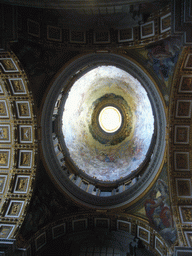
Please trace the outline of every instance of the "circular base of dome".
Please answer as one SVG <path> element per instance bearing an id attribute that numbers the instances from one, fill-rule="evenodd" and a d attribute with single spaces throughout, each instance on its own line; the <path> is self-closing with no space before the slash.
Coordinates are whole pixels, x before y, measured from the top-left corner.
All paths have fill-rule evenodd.
<path id="1" fill-rule="evenodd" d="M 129 59 L 116 54 L 103 53 L 105 54 L 89 54 L 80 57 L 63 69 L 53 83 L 48 93 L 43 107 L 42 116 L 42 150 L 49 173 L 61 191 L 82 204 L 95 208 L 106 209 L 129 204 L 134 201 L 139 199 L 141 195 L 154 184 L 157 174 L 160 170 L 164 156 L 165 146 L 165 133 L 166 121 L 164 107 L 159 93 L 154 84 L 144 71 Z M 70 152 L 67 140 L 75 143 L 76 139 L 72 134 L 66 134 L 60 126 L 65 125 L 67 128 L 67 123 L 72 120 L 78 124 L 76 128 L 80 128 L 78 120 L 82 121 L 81 117 L 76 119 L 69 115 L 64 121 L 62 116 L 67 109 L 66 103 L 70 93 L 68 89 L 73 87 L 74 83 L 84 75 L 99 66 L 107 66 L 109 65 L 114 66 L 130 74 L 141 83 L 149 98 L 155 120 L 155 132 L 151 139 L 149 146 L 144 159 L 136 170 L 125 176 L 109 180 L 100 178 L 85 172 L 85 169 L 80 166 L 73 157 L 72 151 Z M 109 90 L 102 94 L 96 93 L 96 97 L 87 97 L 92 100 L 93 106 L 88 104 L 87 111 L 88 114 L 91 106 L 94 114 L 86 115 L 89 123 L 86 128 L 90 133 L 91 139 L 99 146 L 109 147 L 108 143 L 101 144 L 100 139 L 103 135 L 104 139 L 111 136 L 119 136 L 120 132 L 124 133 L 131 119 L 133 120 L 132 131 L 120 142 L 109 146 L 123 149 L 122 145 L 133 135 L 137 125 L 137 121 L 134 117 L 133 108 L 130 107 L 131 102 L 130 97 L 125 94 L 119 94 Z M 105 132 L 100 127 L 98 118 L 101 110 L 108 106 L 116 107 L 120 112 L 122 116 L 122 123 L 119 129 L 112 133 Z M 119 106 L 116 102 L 104 102 L 99 106 L 97 100 L 108 94 L 112 94 L 116 97 L 121 96 L 127 104 L 128 108 L 126 109 L 123 104 Z M 98 151 L 98 160 L 102 163 L 113 165 L 113 159 L 105 155 L 105 152 Z M 140 150 L 133 142 L 131 147 L 138 155 Z M 81 147 L 78 155 L 82 159 L 86 154 Z M 132 114 L 133 118 L 127 117 L 127 110 L 130 106 L 129 116 Z M 82 136 L 86 138 L 86 134 L 82 132 Z M 92 89 L 90 95 L 94 95 Z M 80 114 L 82 109 L 78 109 Z M 112 162 L 107 163 L 108 159 Z M 85 161 L 85 164 L 90 163 Z M 134 156 L 132 160 L 134 163 Z"/>

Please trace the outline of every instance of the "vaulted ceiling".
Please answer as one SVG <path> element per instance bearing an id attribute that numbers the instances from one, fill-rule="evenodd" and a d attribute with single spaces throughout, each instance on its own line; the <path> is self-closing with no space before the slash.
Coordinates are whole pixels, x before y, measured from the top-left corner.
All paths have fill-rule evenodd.
<path id="1" fill-rule="evenodd" d="M 63 250 L 69 250 L 72 255 L 76 255 L 72 248 L 72 241 L 77 240 L 78 253 L 89 245 L 84 242 L 89 236 L 91 244 L 95 238 L 100 244 L 99 238 L 103 231 L 107 232 L 102 238 L 107 241 L 103 246 L 109 247 L 123 252 L 128 252 L 131 248 L 126 246 L 135 236 L 140 239 L 145 247 L 155 255 L 173 255 L 177 255 L 192 245 L 192 225 L 191 146 L 191 106 L 192 50 L 189 45 L 190 37 L 180 32 L 186 21 L 190 22 L 190 8 L 183 21 L 175 20 L 177 9 L 173 0 L 172 6 L 166 5 L 166 1 L 123 1 L 119 2 L 55 1 L 18 1 L 0 1 L 2 16 L 1 29 L 2 33 L 0 59 L 0 167 L 1 223 L 0 238 L 10 239 L 16 238 L 18 247 L 26 248 L 28 255 L 54 255 L 50 245 L 54 248 L 55 244 L 63 243 Z M 104 71 L 106 78 L 100 77 L 97 72 L 87 96 L 75 82 L 85 74 L 97 70 L 98 66 L 114 66 L 131 74 L 146 90 L 151 102 L 155 123 L 152 148 L 145 163 L 141 165 L 135 175 L 115 179 L 110 177 L 103 180 L 95 175 L 87 177 L 91 167 L 86 167 L 86 161 L 103 170 L 110 166 L 113 174 L 115 166 L 122 160 L 119 156 L 125 149 L 113 145 L 106 149 L 106 139 L 112 139 L 109 135 L 102 133 L 94 117 L 100 109 L 110 104 L 120 109 L 122 115 L 127 115 L 124 101 L 120 100 L 120 96 L 137 112 L 136 119 L 143 112 L 135 107 L 136 97 L 131 84 L 125 74 L 121 75 L 117 72 L 116 78 L 111 78 L 110 72 Z M 78 86 L 77 91 L 84 103 L 79 105 L 77 112 L 71 114 L 71 119 L 78 116 L 79 128 L 83 127 L 81 120 L 84 109 L 94 110 L 91 116 L 92 127 L 89 135 L 86 130 L 79 130 L 79 139 L 75 136 L 76 122 L 70 123 L 62 141 L 61 115 L 66 107 L 67 98 L 73 85 Z M 143 151 L 143 144 L 136 134 L 137 138 L 129 150 L 133 156 L 132 160 L 133 164 Z M 91 143 L 90 155 L 84 154 L 88 147 L 87 143 Z M 131 91 L 133 96 L 126 95 L 127 91 Z M 145 112 L 145 122 L 149 118 Z M 89 141 L 86 136 L 93 136 Z M 120 83 L 120 75 L 124 79 Z M 82 144 L 85 137 L 86 145 Z M 75 152 L 76 158 L 71 157 Z M 124 166 L 128 160 L 124 159 Z M 97 147 L 102 141 L 102 146 Z"/>

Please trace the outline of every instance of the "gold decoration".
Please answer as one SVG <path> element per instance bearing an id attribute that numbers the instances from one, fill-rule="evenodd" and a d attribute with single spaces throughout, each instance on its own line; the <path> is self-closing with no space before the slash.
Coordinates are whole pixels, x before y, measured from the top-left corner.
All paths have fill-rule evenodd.
<path id="1" fill-rule="evenodd" d="M 24 141 L 31 141 L 31 127 L 21 127 L 21 140 Z"/>
<path id="2" fill-rule="evenodd" d="M 22 153 L 21 161 L 21 165 L 28 166 L 30 165 L 30 161 L 31 153 Z"/>
<path id="3" fill-rule="evenodd" d="M 3 140 L 8 140 L 9 138 L 9 132 L 8 127 L 2 127 L 1 125 L 0 130 L 0 139 Z"/>
<path id="4" fill-rule="evenodd" d="M 22 203 L 17 202 L 13 202 L 10 208 L 8 215 L 13 215 L 14 216 L 18 215 L 21 208 Z"/>
<path id="5" fill-rule="evenodd" d="M 139 229 L 139 237 L 147 241 L 148 241 L 148 232 L 142 229 Z"/>
<path id="6" fill-rule="evenodd" d="M 28 115 L 29 115 L 28 104 L 26 103 L 21 103 L 23 104 L 19 104 L 19 108 L 20 114 L 21 116 Z"/>
<path id="7" fill-rule="evenodd" d="M 1 221 L 0 230 L 0 238 L 12 238 L 16 235 L 14 233 L 23 221 L 19 216 L 22 208 L 25 204 L 26 200 L 30 200 L 31 195 L 27 189 L 29 183 L 30 187 L 30 192 L 32 188 L 29 180 L 31 176 L 35 176 L 35 169 L 31 162 L 32 156 L 32 149 L 36 148 L 37 144 L 34 140 L 32 145 L 28 144 L 27 146 L 28 150 L 21 150 L 17 148 L 19 147 L 23 148 L 25 146 L 19 144 L 23 138 L 23 143 L 28 143 L 35 139 L 36 135 L 34 131 L 34 126 L 36 123 L 36 119 L 31 117 L 31 111 L 33 111 L 30 107 L 33 101 L 32 97 L 29 93 L 27 86 L 24 81 L 26 81 L 26 75 L 24 71 L 20 69 L 19 61 L 13 53 L 2 51 L 0 58 L 0 119 L 5 118 L 7 119 L 0 124 L 0 167 L 1 171 L 0 180 L 0 212 L 6 212 L 5 216 L 6 218 L 6 224 Z M 25 193 L 25 198 L 21 201 L 11 200 L 9 204 L 5 203 L 7 199 L 7 193 L 10 189 L 10 186 L 15 188 L 11 192 L 13 196 L 20 193 Z M 19 174 L 17 180 L 14 179 L 12 174 L 19 168 L 23 168 L 23 176 Z M 25 175 L 26 168 L 31 168 L 30 175 L 27 169 L 28 176 Z M 14 109 L 14 105 L 17 111 L 17 118 L 13 112 Z M 17 135 L 18 137 L 17 129 L 19 129 L 19 135 L 20 141 L 18 141 Z M 19 118 L 23 118 L 22 122 L 17 119 Z M 22 98 L 16 97 L 18 95 L 22 95 Z M 23 166 L 19 166 L 22 162 Z M 26 122 L 25 118 L 29 119 Z M 10 89 L 12 93 L 10 95 Z M 22 129 L 22 135 L 20 134 Z M 5 142 L 7 146 L 5 147 Z"/>
<path id="8" fill-rule="evenodd" d="M 28 179 L 26 178 L 19 178 L 18 181 L 18 185 L 17 190 L 22 192 L 26 191 L 27 185 L 27 183 Z"/>
<path id="9" fill-rule="evenodd" d="M 0 102 L 0 116 L 3 115 L 7 114 L 6 113 L 6 107 L 4 102 Z"/>
<path id="10" fill-rule="evenodd" d="M 192 245 L 192 236 L 189 236 L 190 242 Z"/>
<path id="11" fill-rule="evenodd" d="M 161 252 L 163 252 L 164 248 L 163 244 L 157 239 L 156 240 L 156 248 Z"/>
<path id="12" fill-rule="evenodd" d="M 12 228 L 12 226 L 1 226 L 0 229 L 0 238 L 7 238 Z"/>
<path id="13" fill-rule="evenodd" d="M 186 220 L 191 222 L 192 220 L 192 213 L 190 209 L 189 208 L 184 210 L 183 211 L 184 215 Z"/>
<path id="14" fill-rule="evenodd" d="M 14 80 L 13 82 L 14 88 L 16 92 L 21 91 L 23 91 L 23 86 L 21 80 Z"/>
<path id="15" fill-rule="evenodd" d="M 1 60 L 1 61 L 6 71 L 7 70 L 9 71 L 12 70 L 16 71 L 17 70 L 14 65 L 12 60 L 10 59 L 5 59 Z"/>
<path id="16" fill-rule="evenodd" d="M 0 165 L 7 165 L 8 159 L 8 154 L 3 152 L 0 152 Z"/>
<path id="17" fill-rule="evenodd" d="M 5 180 L 6 180 L 5 177 L 0 177 L 0 192 L 3 192 Z"/>
<path id="18" fill-rule="evenodd" d="M 96 100 L 90 108 L 90 113 L 93 113 L 91 119 L 91 124 L 89 124 L 89 129 L 94 139 L 105 145 L 116 145 L 121 142 L 126 138 L 132 136 L 134 130 L 135 122 L 135 117 L 132 112 L 130 107 L 127 103 L 122 96 L 116 95 L 112 93 L 111 94 L 107 94 Z M 104 108 L 109 106 L 114 107 L 119 111 L 121 116 L 122 116 L 122 123 L 120 127 L 116 132 L 112 133 L 108 133 L 103 131 L 100 126 L 98 119 L 99 116 L 101 112 Z"/>

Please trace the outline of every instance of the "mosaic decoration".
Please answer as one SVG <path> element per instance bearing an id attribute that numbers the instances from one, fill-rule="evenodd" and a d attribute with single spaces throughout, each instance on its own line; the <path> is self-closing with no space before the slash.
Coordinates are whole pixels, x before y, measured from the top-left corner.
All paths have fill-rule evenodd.
<path id="1" fill-rule="evenodd" d="M 154 128 L 154 119 L 150 102 L 146 92 L 142 85 L 128 73 L 113 66 L 101 66 L 88 72 L 74 83 L 70 91 L 64 107 L 63 118 L 63 131 L 64 139 L 72 160 L 79 168 L 91 177 L 106 181 L 113 181 L 126 176 L 130 174 L 137 169 L 145 158 L 149 148 L 152 139 Z M 125 106 L 126 110 L 124 116 L 128 119 L 127 126 L 121 137 L 121 130 L 111 138 L 112 140 L 119 136 L 117 143 L 112 143 L 110 146 L 110 141 L 106 141 L 108 134 L 99 137 L 100 133 L 96 130 L 96 136 L 90 130 L 90 125 L 94 129 L 97 118 L 94 117 L 95 104 L 107 101 L 107 104 L 114 104 L 117 100 L 117 104 L 123 111 L 124 105 L 121 99 L 127 103 L 128 107 Z"/>
<path id="2" fill-rule="evenodd" d="M 172 218 L 172 215 L 170 206 L 169 195 L 168 186 L 165 174 L 161 176 L 165 178 L 165 181 L 159 178 L 156 183 L 155 187 L 151 190 L 149 194 L 149 198 L 147 199 L 146 200 L 144 204 L 145 210 L 146 215 L 149 221 L 150 226 L 151 226 L 156 230 L 157 230 L 162 237 L 169 243 L 171 244 L 175 242 L 177 238 L 177 232 L 175 226 L 175 224 Z"/>
<path id="3" fill-rule="evenodd" d="M 160 79 L 164 82 L 166 87 L 169 87 L 171 83 L 168 83 L 168 81 L 171 81 L 175 65 L 176 65 L 181 48 L 182 43 L 181 42 L 180 38 L 174 38 L 170 39 L 167 39 L 155 44 L 148 46 L 147 49 L 148 65 L 150 65 L 159 78 Z M 166 90 L 166 88 L 163 89 L 168 93 L 170 92 Z"/>
<path id="4" fill-rule="evenodd" d="M 21 134 L 20 136 L 20 143 L 23 139 L 23 143 L 26 139 L 27 138 L 21 138 Z M 39 248 L 39 246 L 36 247 Z M 164 27 L 164 26 L 163 25 L 163 27 Z M 165 27 L 166 29 L 166 26 Z"/>

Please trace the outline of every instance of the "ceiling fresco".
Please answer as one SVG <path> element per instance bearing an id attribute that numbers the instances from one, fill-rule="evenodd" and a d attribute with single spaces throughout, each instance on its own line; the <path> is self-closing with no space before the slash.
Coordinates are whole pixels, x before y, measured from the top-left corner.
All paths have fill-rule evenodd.
<path id="1" fill-rule="evenodd" d="M 19 246 L 27 249 L 27 255 L 47 256 L 52 243 L 60 239 L 67 249 L 67 243 L 73 236 L 83 239 L 79 234 L 102 228 L 110 235 L 115 231 L 138 238 L 155 256 L 173 256 L 175 248 L 180 247 L 192 249 L 192 199 L 191 168 L 192 160 L 191 147 L 192 135 L 191 131 L 192 69 L 192 48 L 183 46 L 183 37 L 172 35 L 174 10 L 167 6 L 167 0 L 133 5 L 126 9 L 115 8 L 110 14 L 110 7 L 92 7 L 77 11 L 42 9 L 31 8 L 31 12 L 27 12 L 27 7 L 13 7 L 16 14 L 14 22 L 19 26 L 14 30 L 19 37 L 9 43 L 9 47 L 17 56 L 10 52 L 2 53 L 0 63 L 0 147 L 0 211 L 0 238 L 16 238 Z M 70 81 L 63 80 L 63 86 L 58 91 L 53 89 L 57 85 L 59 72 L 70 65 L 75 69 L 80 55 L 82 56 L 99 54 L 104 56 L 104 65 L 85 65 L 73 72 L 66 72 Z M 98 118 L 102 110 L 108 106 L 117 108 L 122 118 L 122 123 L 118 129 L 110 134 L 101 129 Z M 129 59 L 143 71 L 137 79 L 116 67 L 114 63 L 106 61 L 106 56 L 115 54 Z M 145 72 L 157 90 L 157 94 L 151 95 L 141 78 Z M 49 97 L 49 89 L 52 94 L 64 94 L 62 108 L 55 110 L 60 101 Z M 43 123 L 42 111 L 45 98 L 52 102 L 46 106 L 48 123 Z M 42 140 L 50 136 L 50 141 L 45 141 L 45 147 L 53 151 L 53 155 L 43 155 Z M 56 115 L 60 110 L 64 120 L 55 121 Z M 163 107 L 154 104 L 158 94 Z M 123 244 L 126 245 L 125 235 L 121 236 Z M 49 129 L 43 133 L 42 124 Z M 81 26 L 78 32 L 73 24 Z M 7 30 L 10 25 L 2 22 Z M 108 30 L 100 33 L 100 27 Z M 66 147 L 61 147 L 61 138 Z M 44 158 L 50 160 L 47 165 Z M 158 143 L 152 143 L 157 138 Z M 129 26 L 123 26 L 129 22 Z"/>
<path id="2" fill-rule="evenodd" d="M 169 102 L 169 99 L 172 80 L 174 72 L 174 69 L 179 57 L 179 55 L 181 52 L 182 46 L 182 42 L 180 37 L 176 37 L 172 38 L 168 38 L 164 40 L 162 40 L 156 43 L 149 45 L 146 47 L 139 50 L 140 54 L 144 57 L 145 61 L 145 65 L 151 68 L 155 74 L 161 81 L 161 85 L 160 89 L 164 97 L 165 101 L 165 102 L 168 106 Z"/>
<path id="3" fill-rule="evenodd" d="M 135 213 L 138 216 L 142 217 L 147 218 L 151 226 L 157 231 L 158 231 L 170 246 L 176 242 L 177 238 L 177 232 L 175 220 L 172 213 L 169 192 L 169 187 L 167 169 L 167 164 L 165 164 L 159 177 L 157 181 L 153 187 L 150 191 L 143 199 L 141 204 L 137 209 Z"/>
<path id="4" fill-rule="evenodd" d="M 144 160 L 150 146 L 154 130 L 154 118 L 150 101 L 144 88 L 135 78 L 126 72 L 114 66 L 100 66 L 88 72 L 75 82 L 68 93 L 68 97 L 64 106 L 63 117 L 63 133 L 65 142 L 71 158 L 79 168 L 92 177 L 105 181 L 114 181 L 126 176 L 138 168 Z M 112 135 L 109 141 L 97 141 L 92 135 L 89 126 L 93 126 L 92 121 L 92 117 L 94 114 L 96 101 L 103 105 L 117 104 L 115 98 L 122 97 L 129 107 L 129 111 L 128 124 L 125 131 L 126 135 L 124 139 L 117 144 L 109 142 L 116 135 Z M 118 99 L 119 106 L 122 108 L 120 99 Z M 116 96 L 107 97 L 112 94 Z"/>

